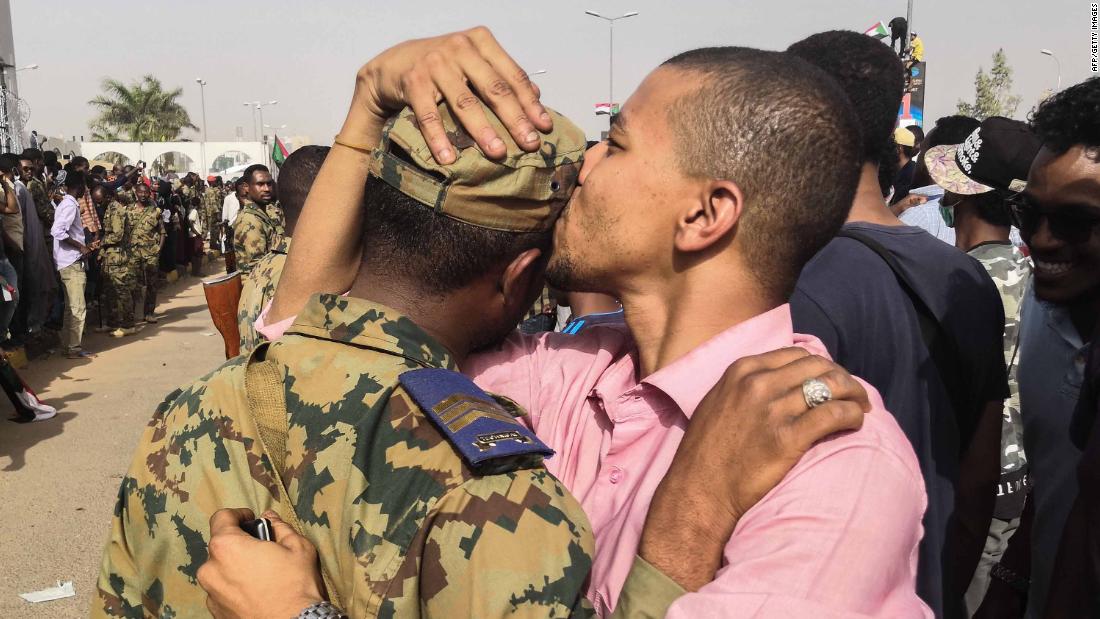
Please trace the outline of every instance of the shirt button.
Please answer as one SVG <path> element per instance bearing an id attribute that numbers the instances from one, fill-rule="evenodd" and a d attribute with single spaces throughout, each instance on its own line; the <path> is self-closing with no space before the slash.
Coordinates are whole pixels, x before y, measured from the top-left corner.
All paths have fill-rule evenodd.
<path id="1" fill-rule="evenodd" d="M 624 471 L 618 467 L 613 467 L 609 475 L 609 479 L 611 483 L 616 484 L 621 481 L 624 475 Z"/>

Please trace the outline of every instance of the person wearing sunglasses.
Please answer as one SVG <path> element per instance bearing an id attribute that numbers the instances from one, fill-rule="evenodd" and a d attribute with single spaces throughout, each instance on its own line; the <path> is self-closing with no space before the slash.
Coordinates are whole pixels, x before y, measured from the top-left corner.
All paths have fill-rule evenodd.
<path id="1" fill-rule="evenodd" d="M 1054 569 L 1061 539 L 1063 551 L 1068 547 L 1062 536 L 1074 501 L 1097 508 L 1096 486 L 1085 482 L 1098 474 L 1097 458 L 1082 460 L 1082 452 L 1092 424 L 1073 423 L 1084 376 L 1089 342 L 1094 339 L 1100 313 L 1100 114 L 1100 78 L 1093 78 L 1052 96 L 1033 113 L 1030 125 L 1043 144 L 1031 166 L 1025 189 L 1012 199 L 1012 209 L 1035 264 L 1033 285 L 1023 301 L 1018 374 L 1026 447 L 1034 485 L 1035 519 L 1031 545 L 1032 562 L 1028 617 L 1052 616 L 1050 611 L 1066 611 L 1058 616 L 1095 616 L 1095 611 L 1067 611 L 1073 594 L 1060 591 L 1070 584 L 1062 576 L 1070 572 L 1078 583 L 1098 580 L 1094 567 L 1100 559 L 1097 519 L 1086 519 L 1069 545 L 1079 552 L 1079 570 Z M 1095 603 L 1095 588 L 1086 585 L 1076 591 Z"/>

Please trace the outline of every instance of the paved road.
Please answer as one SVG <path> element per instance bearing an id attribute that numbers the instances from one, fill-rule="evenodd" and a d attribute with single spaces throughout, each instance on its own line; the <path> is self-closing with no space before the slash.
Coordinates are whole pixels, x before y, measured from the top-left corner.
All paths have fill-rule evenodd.
<path id="1" fill-rule="evenodd" d="M 119 339 L 88 333 L 84 348 L 100 355 L 89 361 L 68 360 L 59 355 L 34 361 L 21 374 L 26 382 L 60 412 L 54 420 L 20 425 L 6 420 L 12 413 L 9 402 L 0 396 L 0 617 L 40 617 L 52 619 L 86 617 L 93 597 L 95 579 L 121 475 L 127 468 L 138 438 L 155 407 L 169 391 L 212 370 L 224 359 L 221 339 L 212 326 L 199 280 L 189 277 L 162 290 L 159 311 L 164 319 L 135 336 Z M 17 594 L 53 586 L 56 580 L 73 580 L 78 597 L 39 604 L 27 604 Z"/>

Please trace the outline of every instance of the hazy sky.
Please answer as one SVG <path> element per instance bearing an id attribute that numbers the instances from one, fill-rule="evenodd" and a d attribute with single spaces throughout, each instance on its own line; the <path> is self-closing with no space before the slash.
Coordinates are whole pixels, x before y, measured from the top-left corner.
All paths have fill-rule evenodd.
<path id="1" fill-rule="evenodd" d="M 203 124 L 197 76 L 205 78 L 209 140 L 234 140 L 238 126 L 252 139 L 252 113 L 243 101 L 278 99 L 278 105 L 264 109 L 264 122 L 289 127 L 279 133 L 307 135 L 320 144 L 330 141 L 345 115 L 356 69 L 373 55 L 399 41 L 485 24 L 530 73 L 544 68 L 548 73 L 537 77 L 547 103 L 574 119 L 594 137 L 606 124 L 606 117 L 594 117 L 593 105 L 608 98 L 608 29 L 606 23 L 584 14 L 586 8 L 615 16 L 634 9 L 641 14 L 615 25 L 615 99 L 621 102 L 652 68 L 675 53 L 700 46 L 736 44 L 778 50 L 811 33 L 831 29 L 864 30 L 878 20 L 906 14 L 905 0 L 753 0 L 702 1 L 612 0 L 530 2 L 518 0 L 381 2 L 376 0 L 336 0 L 240 2 L 236 0 L 172 2 L 11 0 L 17 65 L 38 63 L 40 70 L 19 72 L 19 91 L 32 110 L 28 128 L 50 135 L 90 135 L 87 125 L 93 113 L 86 102 L 99 92 L 99 81 L 108 76 L 127 81 L 152 73 L 170 87 L 183 86 L 183 101 L 197 126 Z M 988 68 L 993 51 L 1003 46 L 1015 73 L 1015 91 L 1024 98 L 1016 117 L 1023 118 L 1045 88 L 1054 88 L 1057 77 L 1056 61 L 1038 52 L 1046 46 L 1061 59 L 1063 87 L 1090 77 L 1089 2 L 1077 0 L 916 0 L 913 26 L 925 42 L 928 67 L 926 119 L 952 113 L 959 97 L 973 98 L 973 77 L 980 64 Z"/>

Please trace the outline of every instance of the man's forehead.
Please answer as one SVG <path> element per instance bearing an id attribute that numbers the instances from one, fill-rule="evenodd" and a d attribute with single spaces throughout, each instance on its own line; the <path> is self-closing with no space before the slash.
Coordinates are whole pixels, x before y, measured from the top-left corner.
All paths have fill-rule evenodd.
<path id="1" fill-rule="evenodd" d="M 1092 205 L 1100 208 L 1100 164 L 1097 160 L 1095 153 L 1081 146 L 1076 146 L 1063 153 L 1056 153 L 1044 147 L 1039 152 L 1031 166 L 1026 194 L 1041 202 L 1052 204 L 1077 204 Z"/>

